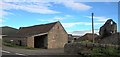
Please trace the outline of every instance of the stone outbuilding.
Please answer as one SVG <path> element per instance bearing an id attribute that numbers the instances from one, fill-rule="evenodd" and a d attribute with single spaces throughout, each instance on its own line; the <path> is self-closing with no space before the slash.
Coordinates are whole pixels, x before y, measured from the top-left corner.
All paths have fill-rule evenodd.
<path id="1" fill-rule="evenodd" d="M 23 45 L 28 47 L 39 48 L 49 48 L 47 49 L 52 48 L 63 48 L 66 42 L 67 44 L 68 40 L 68 35 L 61 23 L 58 21 L 59 22 L 55 22 L 46 24 L 37 25 L 26 27 L 19 27 L 21 28 L 17 31 L 17 35 L 11 36 L 12 35 L 3 37 L 4 40 L 7 41 L 11 41 L 12 40 L 15 44 L 19 45 Z"/>
<path id="2" fill-rule="evenodd" d="M 96 34 L 94 34 L 94 38 L 92 33 L 86 33 L 86 34 L 77 39 L 76 42 L 85 41 L 85 40 L 92 41 L 93 41 L 93 37 L 94 39 L 99 36 Z"/>

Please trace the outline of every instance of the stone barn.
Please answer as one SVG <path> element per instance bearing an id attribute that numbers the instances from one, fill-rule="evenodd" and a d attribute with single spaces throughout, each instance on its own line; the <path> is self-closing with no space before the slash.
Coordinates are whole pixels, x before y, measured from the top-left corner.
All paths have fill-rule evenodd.
<path id="1" fill-rule="evenodd" d="M 15 37 L 13 36 L 10 38 L 7 37 L 7 36 L 3 38 L 6 39 L 13 40 L 13 42 L 18 43 L 20 45 L 24 45 L 29 47 L 38 48 L 49 48 L 47 49 L 52 48 L 63 48 L 66 42 L 67 44 L 68 40 L 68 35 L 61 23 L 58 21 L 59 22 L 55 22 L 46 24 L 37 25 L 26 27 L 19 27 L 21 28 L 17 31 L 17 35 Z"/>

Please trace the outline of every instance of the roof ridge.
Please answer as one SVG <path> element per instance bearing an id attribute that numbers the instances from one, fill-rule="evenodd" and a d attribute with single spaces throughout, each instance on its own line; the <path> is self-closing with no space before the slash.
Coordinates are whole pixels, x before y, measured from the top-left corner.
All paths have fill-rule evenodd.
<path id="1" fill-rule="evenodd" d="M 25 27 L 21 27 L 18 29 L 27 28 L 39 26 L 42 26 L 51 24 L 55 24 L 59 21 L 50 23 L 43 24 L 35 25 Z"/>
<path id="2" fill-rule="evenodd" d="M 51 30 L 49 29 L 52 29 L 55 25 L 55 24 L 59 22 L 52 22 L 54 23 L 49 23 L 40 25 L 36 25 L 27 27 L 20 27 L 17 33 L 23 35 L 32 35 L 40 33 L 45 33 L 49 31 Z"/>
<path id="3" fill-rule="evenodd" d="M 19 29 L 8 26 L 4 26 L 0 27 L 1 28 L 9 28 L 18 30 Z"/>

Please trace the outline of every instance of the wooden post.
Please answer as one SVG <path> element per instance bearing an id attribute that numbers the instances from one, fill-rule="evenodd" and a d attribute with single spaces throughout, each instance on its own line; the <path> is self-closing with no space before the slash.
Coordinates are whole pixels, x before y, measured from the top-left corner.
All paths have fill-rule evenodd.
<path id="1" fill-rule="evenodd" d="M 94 20 L 93 19 L 94 13 L 92 13 L 92 32 L 93 42 L 94 44 Z"/>

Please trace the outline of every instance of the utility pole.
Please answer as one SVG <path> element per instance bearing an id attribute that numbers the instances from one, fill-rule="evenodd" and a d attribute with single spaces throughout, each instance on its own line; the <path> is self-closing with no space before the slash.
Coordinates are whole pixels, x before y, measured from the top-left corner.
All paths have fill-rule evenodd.
<path id="1" fill-rule="evenodd" d="M 92 13 L 92 32 L 93 44 L 94 42 L 94 20 L 93 19 L 94 13 Z"/>

